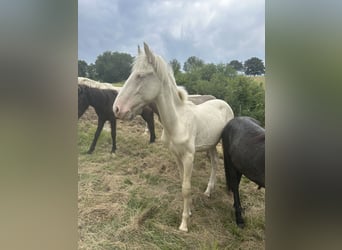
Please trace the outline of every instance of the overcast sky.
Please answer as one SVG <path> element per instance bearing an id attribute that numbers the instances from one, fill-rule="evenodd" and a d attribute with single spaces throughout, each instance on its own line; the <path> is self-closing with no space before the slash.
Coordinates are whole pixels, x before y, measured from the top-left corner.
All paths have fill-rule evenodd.
<path id="1" fill-rule="evenodd" d="M 85 60 L 88 64 L 96 62 L 96 57 L 106 51 L 115 51 L 128 53 L 135 57 L 137 53 L 137 45 L 146 42 L 154 52 L 160 55 L 168 62 L 175 58 L 183 64 L 189 56 L 196 56 L 208 63 L 227 63 L 235 59 L 243 62 L 252 57 L 258 57 L 264 61 L 265 57 L 265 0 L 174 0 L 170 1 L 160 0 L 78 0 L 78 59 Z"/>

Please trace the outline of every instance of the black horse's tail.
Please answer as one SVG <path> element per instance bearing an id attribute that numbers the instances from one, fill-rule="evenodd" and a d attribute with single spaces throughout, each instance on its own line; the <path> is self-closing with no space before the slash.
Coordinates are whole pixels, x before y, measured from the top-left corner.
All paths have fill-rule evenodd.
<path id="1" fill-rule="evenodd" d="M 229 145 L 228 144 L 228 136 L 225 136 L 225 131 L 223 131 L 222 136 L 222 145 L 224 160 L 225 177 L 226 179 L 227 191 L 230 192 L 232 191 L 231 181 L 231 177 L 229 173 L 229 167 L 233 166 L 232 165 L 230 154 L 229 155 L 228 149 Z"/>

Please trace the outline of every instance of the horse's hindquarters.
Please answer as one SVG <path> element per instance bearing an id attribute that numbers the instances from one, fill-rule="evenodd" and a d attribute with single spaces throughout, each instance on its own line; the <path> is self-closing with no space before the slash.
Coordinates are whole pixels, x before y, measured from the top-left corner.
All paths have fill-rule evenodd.
<path id="1" fill-rule="evenodd" d="M 200 151 L 207 150 L 216 145 L 219 141 L 221 137 L 222 132 L 228 121 L 232 119 L 234 115 L 231 109 L 228 104 L 221 100 L 211 100 L 196 106 L 195 110 L 196 124 L 196 151 Z"/>

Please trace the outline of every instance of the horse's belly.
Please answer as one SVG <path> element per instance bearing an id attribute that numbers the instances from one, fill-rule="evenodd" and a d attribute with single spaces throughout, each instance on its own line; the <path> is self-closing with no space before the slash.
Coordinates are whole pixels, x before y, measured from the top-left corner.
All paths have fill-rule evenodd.
<path id="1" fill-rule="evenodd" d="M 223 130 L 228 121 L 234 117 L 233 113 L 229 106 L 224 102 L 220 100 L 213 100 L 197 106 L 196 113 L 196 136 L 195 143 L 196 151 L 206 150 L 216 145 L 219 141 Z"/>
<path id="2" fill-rule="evenodd" d="M 221 134 L 223 129 L 226 124 L 225 120 L 218 120 L 214 122 L 213 122 L 212 118 L 208 120 L 199 122 L 197 127 L 196 130 L 196 135 L 195 144 L 196 150 L 205 150 L 210 148 L 218 143 L 221 137 Z"/>
<path id="3" fill-rule="evenodd" d="M 200 130 L 197 130 L 197 133 L 195 141 L 195 145 L 196 151 L 201 151 L 206 150 L 216 145 L 219 141 L 221 137 L 222 130 L 224 126 L 222 123 L 222 126 L 214 126 L 216 127 L 209 126 L 204 129 Z"/>

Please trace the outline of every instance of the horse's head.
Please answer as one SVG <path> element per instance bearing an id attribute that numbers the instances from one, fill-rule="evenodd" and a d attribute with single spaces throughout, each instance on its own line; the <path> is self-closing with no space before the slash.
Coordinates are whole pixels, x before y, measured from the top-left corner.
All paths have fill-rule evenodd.
<path id="1" fill-rule="evenodd" d="M 135 59 L 132 69 L 132 71 L 118 95 L 113 105 L 113 110 L 117 118 L 129 120 L 134 118 L 143 107 L 149 103 L 153 102 L 156 98 L 161 89 L 162 81 L 158 75 L 156 74 L 158 66 L 156 55 L 155 56 L 146 43 L 144 43 L 144 54 L 138 46 L 138 55 Z"/>
<path id="2" fill-rule="evenodd" d="M 78 86 L 78 118 L 80 118 L 82 116 L 89 106 L 89 102 L 87 97 L 86 88 L 88 88 L 84 85 L 80 84 Z"/>

